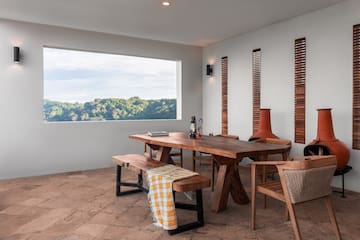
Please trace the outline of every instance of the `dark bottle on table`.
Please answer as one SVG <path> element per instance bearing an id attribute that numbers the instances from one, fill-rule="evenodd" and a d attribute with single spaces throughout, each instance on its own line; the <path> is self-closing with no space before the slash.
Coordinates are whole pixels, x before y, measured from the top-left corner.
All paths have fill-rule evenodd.
<path id="1" fill-rule="evenodd" d="M 191 118 L 190 127 L 189 134 L 189 138 L 194 139 L 196 138 L 196 120 L 195 116 L 192 116 Z"/>

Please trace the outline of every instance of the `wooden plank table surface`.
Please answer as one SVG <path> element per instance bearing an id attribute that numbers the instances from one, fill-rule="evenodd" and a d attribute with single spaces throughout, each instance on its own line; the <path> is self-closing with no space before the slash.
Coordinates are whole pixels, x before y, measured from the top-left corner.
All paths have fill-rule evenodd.
<path id="1" fill-rule="evenodd" d="M 288 145 L 283 145 L 254 142 L 250 142 L 232 139 L 210 136 L 203 136 L 199 139 L 190 139 L 186 133 L 178 132 L 172 132 L 167 136 L 153 137 L 143 134 L 130 135 L 129 138 L 135 140 L 143 142 L 147 144 L 151 147 L 157 150 L 156 160 L 166 162 L 170 159 L 169 155 L 172 147 L 202 152 L 212 154 L 218 166 L 218 174 L 211 206 L 212 211 L 218 212 L 226 209 L 229 195 L 231 195 L 235 203 L 240 204 L 245 204 L 249 203 L 249 199 L 244 189 L 240 179 L 238 168 L 238 163 L 245 157 L 251 157 L 256 160 L 265 160 L 269 154 L 282 154 L 283 160 L 287 159 L 291 147 Z"/>

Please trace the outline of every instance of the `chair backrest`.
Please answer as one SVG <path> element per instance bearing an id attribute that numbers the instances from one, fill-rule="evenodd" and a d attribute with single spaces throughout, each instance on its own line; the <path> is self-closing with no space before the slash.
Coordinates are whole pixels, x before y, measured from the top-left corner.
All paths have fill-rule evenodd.
<path id="1" fill-rule="evenodd" d="M 259 139 L 258 142 L 273 144 L 286 145 L 292 145 L 291 140 L 285 139 L 268 138 L 262 138 L 264 139 Z"/>
<path id="2" fill-rule="evenodd" d="M 290 161 L 282 165 L 277 166 L 279 171 L 280 179 L 283 186 L 284 194 L 288 196 L 290 200 L 293 204 L 307 201 L 327 196 L 332 192 L 330 186 L 333 175 L 336 169 L 336 157 L 332 155 L 328 156 L 315 156 L 307 157 L 295 158 L 295 161 Z"/>
<path id="3" fill-rule="evenodd" d="M 287 145 L 291 147 L 292 143 L 291 140 L 285 139 L 267 138 L 261 138 L 255 141 L 257 141 L 258 142 L 272 144 Z M 276 161 L 280 160 L 281 161 L 283 159 L 281 154 L 271 154 L 273 155 L 268 155 L 267 158 L 268 161 Z"/>

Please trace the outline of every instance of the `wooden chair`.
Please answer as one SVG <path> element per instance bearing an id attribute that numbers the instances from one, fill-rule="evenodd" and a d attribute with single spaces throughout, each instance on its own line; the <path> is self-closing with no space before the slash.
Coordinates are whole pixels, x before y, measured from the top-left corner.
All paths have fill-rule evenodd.
<path id="1" fill-rule="evenodd" d="M 330 186 L 333 174 L 336 169 L 336 156 L 311 156 L 307 157 L 294 158 L 300 161 L 267 161 L 253 162 L 251 168 L 251 194 L 252 198 L 251 201 L 252 211 L 251 228 L 255 231 L 256 209 L 256 192 L 262 193 L 285 203 L 288 211 L 296 239 L 300 240 L 301 236 L 294 208 L 295 204 L 306 202 L 313 200 L 324 198 L 326 201 L 331 223 L 336 234 L 337 239 L 341 239 L 341 236 L 334 212 L 333 206 L 331 200 L 331 188 Z M 269 166 L 272 165 L 277 167 L 280 178 L 278 181 L 270 181 L 258 184 L 256 182 L 256 167 L 265 165 Z"/>
<path id="2" fill-rule="evenodd" d="M 180 166 L 183 167 L 183 150 L 181 149 L 172 149 L 170 153 L 170 157 L 179 157 L 180 159 Z M 147 149 L 147 145 L 145 142 L 144 147 L 144 155 L 152 159 L 155 154 L 156 150 L 153 150 L 150 146 L 149 148 L 149 152 Z"/>
<path id="3" fill-rule="evenodd" d="M 212 183 L 211 187 L 212 191 L 214 191 L 215 169 L 215 162 L 213 156 L 208 154 L 204 154 L 200 152 L 199 151 L 199 155 L 196 154 L 196 151 L 193 151 L 193 155 L 192 160 L 193 158 L 193 164 L 192 171 L 196 171 L 196 161 L 205 162 L 209 163 L 211 165 L 212 171 Z M 232 139 L 239 140 L 239 137 L 235 135 L 216 135 L 216 137 L 222 137 Z"/>
<path id="4" fill-rule="evenodd" d="M 257 168 L 257 173 L 256 173 L 261 179 L 263 184 L 264 183 L 268 180 L 266 179 L 271 175 L 274 181 L 274 175 L 278 172 L 276 166 L 272 165 L 262 165 L 261 167 Z M 266 138 L 261 138 L 263 139 L 252 140 L 254 141 L 264 143 L 272 144 L 287 145 L 291 147 L 292 144 L 291 140 L 286 139 Z M 270 161 L 283 161 L 283 159 L 281 154 L 274 154 L 267 156 L 267 159 L 263 159 L 263 160 Z M 263 197 L 263 208 L 266 208 L 267 204 L 266 194 Z"/>

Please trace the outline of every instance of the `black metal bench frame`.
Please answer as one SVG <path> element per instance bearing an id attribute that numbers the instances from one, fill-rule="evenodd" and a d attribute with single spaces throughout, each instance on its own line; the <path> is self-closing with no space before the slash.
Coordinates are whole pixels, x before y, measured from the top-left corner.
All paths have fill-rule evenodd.
<path id="1" fill-rule="evenodd" d="M 198 189 L 196 192 L 196 204 L 181 203 L 175 201 L 175 191 L 173 191 L 173 195 L 175 206 L 175 208 L 189 210 L 197 212 L 197 221 L 178 226 L 175 230 L 167 230 L 169 235 L 172 235 L 204 226 L 204 215 L 203 206 L 202 193 L 202 189 Z M 142 173 L 138 174 L 138 179 L 136 183 L 125 182 L 121 181 L 122 166 L 116 165 L 116 196 L 120 197 L 121 196 L 142 192 L 148 193 L 148 189 L 143 186 L 143 180 Z M 121 191 L 121 186 L 132 187 L 136 188 L 136 189 L 124 191 Z"/>

